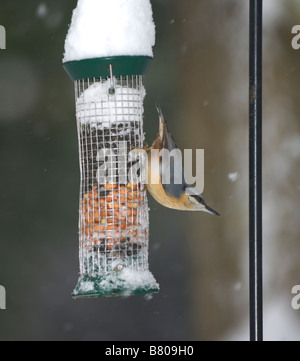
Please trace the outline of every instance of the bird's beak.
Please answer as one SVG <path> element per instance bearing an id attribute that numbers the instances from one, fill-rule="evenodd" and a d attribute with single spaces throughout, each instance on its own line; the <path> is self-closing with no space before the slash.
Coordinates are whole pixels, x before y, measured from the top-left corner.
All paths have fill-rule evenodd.
<path id="1" fill-rule="evenodd" d="M 211 214 L 219 216 L 221 215 L 216 211 L 211 208 L 206 204 L 205 203 L 205 208 L 202 210 L 204 211 Z"/>
<path id="2" fill-rule="evenodd" d="M 202 211 L 215 215 L 220 216 L 220 214 L 216 211 L 207 205 L 207 203 L 206 203 L 201 195 L 194 194 L 190 194 L 190 197 L 192 197 L 196 199 L 199 203 L 200 204 L 202 205 L 201 210 Z"/>

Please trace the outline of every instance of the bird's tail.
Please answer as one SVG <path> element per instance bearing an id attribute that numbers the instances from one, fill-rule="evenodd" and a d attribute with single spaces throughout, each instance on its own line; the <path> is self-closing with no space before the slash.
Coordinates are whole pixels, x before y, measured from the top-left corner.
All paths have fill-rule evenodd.
<path id="1" fill-rule="evenodd" d="M 159 105 L 156 105 L 156 108 L 158 112 L 159 116 L 159 134 L 161 139 L 162 139 L 164 134 L 165 134 L 166 130 L 166 122 L 165 122 L 163 114 L 161 109 Z"/>
<path id="2" fill-rule="evenodd" d="M 164 119 L 163 114 L 161 108 L 157 103 L 156 105 L 155 105 L 158 112 L 160 118 L 162 118 L 163 123 L 164 121 Z"/>

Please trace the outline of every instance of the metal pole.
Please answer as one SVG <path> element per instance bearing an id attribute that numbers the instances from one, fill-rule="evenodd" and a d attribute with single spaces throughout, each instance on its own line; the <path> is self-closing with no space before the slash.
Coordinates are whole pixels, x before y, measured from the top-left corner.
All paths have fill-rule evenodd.
<path id="1" fill-rule="evenodd" d="M 262 11 L 262 6 L 263 0 L 250 0 L 250 37 L 249 60 L 250 64 L 249 75 L 249 238 L 249 252 L 250 292 L 250 341 L 263 341 L 263 290 L 262 267 Z"/>

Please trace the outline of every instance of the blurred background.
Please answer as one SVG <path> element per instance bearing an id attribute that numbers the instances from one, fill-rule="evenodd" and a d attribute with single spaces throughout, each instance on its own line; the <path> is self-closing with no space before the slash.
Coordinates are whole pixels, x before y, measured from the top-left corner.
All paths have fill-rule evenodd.
<path id="1" fill-rule="evenodd" d="M 151 298 L 142 296 L 75 301 L 70 297 L 78 277 L 78 229 L 79 170 L 73 83 L 62 69 L 64 42 L 76 0 L 21 1 L 3 0 L 0 6 L 0 22 L 7 30 L 7 50 L 0 50 L 0 225 L 0 284 L 7 288 L 7 311 L 0 311 L 0 340 L 248 340 L 248 325 L 248 1 L 232 0 L 152 0 L 156 31 L 155 58 L 146 77 L 145 126 L 147 143 L 151 143 L 157 132 L 156 102 L 161 105 L 170 129 L 180 148 L 205 149 L 205 197 L 209 205 L 221 213 L 221 218 L 202 213 L 178 212 L 161 207 L 150 198 L 150 269 L 161 286 L 160 292 Z M 264 103 L 263 110 L 264 160 L 264 294 L 265 340 L 300 340 L 300 312 L 291 307 L 292 287 L 300 283 L 300 166 L 300 101 L 300 52 L 292 49 L 292 27 L 300 22 L 300 6 L 298 0 L 264 0 Z"/>

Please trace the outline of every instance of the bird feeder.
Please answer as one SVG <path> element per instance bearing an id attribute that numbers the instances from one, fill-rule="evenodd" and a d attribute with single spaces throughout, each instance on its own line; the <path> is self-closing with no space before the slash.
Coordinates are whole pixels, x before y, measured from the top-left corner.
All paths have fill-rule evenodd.
<path id="1" fill-rule="evenodd" d="M 159 287 L 149 270 L 148 259 L 149 225 L 148 204 L 142 177 L 143 170 L 133 172 L 134 161 L 131 150 L 142 148 L 144 143 L 143 120 L 143 101 L 145 93 L 143 79 L 152 57 L 144 56 L 115 56 L 117 57 L 97 58 L 65 62 L 64 68 L 74 82 L 81 180 L 80 187 L 79 220 L 79 252 L 80 276 L 73 294 L 74 298 L 124 295 L 153 293 L 158 291 Z"/>

